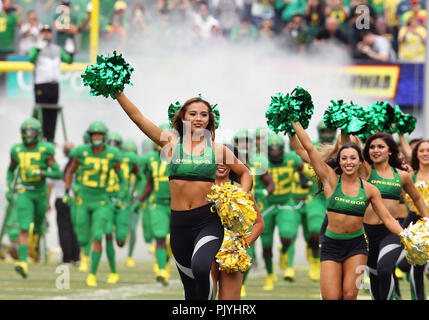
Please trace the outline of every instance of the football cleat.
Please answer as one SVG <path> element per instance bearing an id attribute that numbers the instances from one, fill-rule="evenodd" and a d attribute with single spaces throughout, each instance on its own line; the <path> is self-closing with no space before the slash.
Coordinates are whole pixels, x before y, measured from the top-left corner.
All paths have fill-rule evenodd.
<path id="1" fill-rule="evenodd" d="M 164 269 L 159 269 L 156 275 L 156 280 L 162 284 L 163 286 L 167 286 L 168 284 L 168 274 L 166 270 Z"/>
<path id="2" fill-rule="evenodd" d="M 132 257 L 127 257 L 126 262 L 126 266 L 131 268 L 134 267 L 135 267 L 135 263 Z"/>
<path id="3" fill-rule="evenodd" d="M 14 268 L 17 273 L 21 275 L 24 279 L 28 277 L 28 266 L 26 262 L 16 262 Z"/>
<path id="4" fill-rule="evenodd" d="M 310 263 L 309 275 L 310 279 L 314 281 L 319 281 L 320 279 L 320 260 L 315 258 L 313 258 L 311 264 Z"/>
<path id="5" fill-rule="evenodd" d="M 87 272 L 89 267 L 89 260 L 88 256 L 86 256 L 82 254 L 81 257 L 81 261 L 79 266 L 78 271 L 83 272 Z"/>
<path id="6" fill-rule="evenodd" d="M 289 267 L 290 268 L 287 268 L 285 272 L 283 277 L 284 279 L 284 280 L 292 282 L 295 280 L 295 274 L 294 269 Z"/>
<path id="7" fill-rule="evenodd" d="M 282 253 L 282 245 L 280 245 L 279 248 L 279 265 L 280 269 L 285 270 L 287 267 L 288 258 L 287 251 L 286 253 Z"/>
<path id="8" fill-rule="evenodd" d="M 155 262 L 153 266 L 153 271 L 156 275 L 158 273 L 159 269 L 159 267 L 157 263 Z"/>
<path id="9" fill-rule="evenodd" d="M 116 284 L 119 280 L 119 275 L 116 273 L 110 273 L 107 280 L 107 283 L 112 284 Z"/>
<path id="10" fill-rule="evenodd" d="M 96 277 L 94 274 L 88 274 L 86 281 L 86 285 L 89 287 L 95 287 L 97 286 Z"/>
<path id="11" fill-rule="evenodd" d="M 274 283 L 276 280 L 276 276 L 273 274 L 268 274 L 265 280 L 265 287 L 264 285 L 263 290 L 267 291 L 271 291 L 274 290 Z"/>

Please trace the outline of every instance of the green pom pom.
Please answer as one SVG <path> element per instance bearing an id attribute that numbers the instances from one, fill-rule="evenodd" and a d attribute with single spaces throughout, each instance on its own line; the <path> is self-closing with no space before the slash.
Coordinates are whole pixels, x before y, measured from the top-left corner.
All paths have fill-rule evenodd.
<path id="1" fill-rule="evenodd" d="M 85 71 L 81 75 L 84 85 L 90 87 L 90 95 L 97 96 L 111 97 L 115 99 L 114 93 L 119 93 L 123 92 L 125 84 L 133 85 L 130 81 L 131 74 L 134 69 L 123 59 L 122 54 L 117 55 L 115 50 L 111 56 L 105 56 L 101 55 L 97 56 L 96 63 L 87 67 Z"/>
<path id="2" fill-rule="evenodd" d="M 369 106 L 364 107 L 365 113 L 365 118 L 368 124 L 367 134 L 373 134 L 377 132 L 377 131 L 381 132 L 392 133 L 391 128 L 392 124 L 394 120 L 394 110 L 392 106 L 387 102 L 378 101 L 374 104 Z"/>
<path id="3" fill-rule="evenodd" d="M 365 120 L 368 124 L 367 130 L 364 133 L 364 138 L 367 138 L 371 135 L 377 132 L 395 133 L 411 133 L 415 129 L 416 123 L 416 119 L 411 115 L 403 113 L 397 105 L 394 109 L 388 102 L 379 101 L 372 105 L 363 108 L 365 115 Z"/>
<path id="4" fill-rule="evenodd" d="M 169 108 L 168 109 L 168 116 L 170 127 L 172 124 L 172 120 L 177 111 L 182 107 L 182 104 L 180 102 L 176 101 L 175 104 L 170 104 Z"/>
<path id="5" fill-rule="evenodd" d="M 291 124 L 291 121 L 302 123 L 301 124 L 305 130 L 308 127 L 311 117 L 314 111 L 314 107 L 311 96 L 306 90 L 298 86 L 289 94 L 284 95 L 281 93 L 277 93 L 271 96 L 271 102 L 265 114 L 269 128 L 276 133 L 282 132 L 285 134 L 294 135 L 295 132 Z"/>
<path id="6" fill-rule="evenodd" d="M 212 105 L 211 107 L 215 117 L 215 129 L 217 129 L 219 127 L 220 123 L 220 114 L 219 110 L 217 106 L 217 103 L 216 105 Z"/>
<path id="7" fill-rule="evenodd" d="M 365 115 L 360 107 L 352 102 L 348 104 L 341 99 L 336 101 L 331 100 L 331 105 L 325 110 L 323 119 L 325 124 L 328 129 L 333 130 L 340 129 L 343 133 L 350 134 L 360 134 L 367 129 L 367 123 L 363 115 Z"/>
<path id="8" fill-rule="evenodd" d="M 331 130 L 335 130 L 339 128 L 343 128 L 347 123 L 349 115 L 348 109 L 349 105 L 343 102 L 345 101 L 341 99 L 336 101 L 331 100 L 331 105 L 325 110 L 323 118 L 325 124 L 327 128 Z"/>
<path id="9" fill-rule="evenodd" d="M 403 113 L 399 106 L 397 104 L 394 111 L 394 118 L 392 126 L 392 132 L 400 133 L 401 134 L 410 133 L 415 130 L 416 124 L 416 118 L 412 115 Z"/>

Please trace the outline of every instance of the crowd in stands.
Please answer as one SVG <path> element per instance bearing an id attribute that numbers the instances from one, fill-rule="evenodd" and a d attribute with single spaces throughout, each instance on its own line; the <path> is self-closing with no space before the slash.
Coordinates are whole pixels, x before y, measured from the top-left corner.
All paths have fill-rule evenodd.
<path id="1" fill-rule="evenodd" d="M 170 50 L 189 49 L 195 46 L 218 47 L 228 43 L 247 46 L 266 46 L 271 42 L 276 49 L 295 54 L 309 54 L 316 55 L 323 46 L 333 46 L 337 50 L 343 50 L 354 59 L 365 59 L 380 62 L 424 62 L 426 42 L 426 8 L 424 0 L 156 0 L 99 0 L 99 29 L 100 49 L 124 51 L 152 50 L 155 45 Z M 63 47 L 67 39 L 72 39 L 76 45 L 78 57 L 88 55 L 89 49 L 92 4 L 90 0 L 0 0 L 0 61 L 8 54 L 26 55 L 32 47 L 37 44 L 39 31 L 42 25 L 49 24 L 55 32 L 56 43 Z"/>

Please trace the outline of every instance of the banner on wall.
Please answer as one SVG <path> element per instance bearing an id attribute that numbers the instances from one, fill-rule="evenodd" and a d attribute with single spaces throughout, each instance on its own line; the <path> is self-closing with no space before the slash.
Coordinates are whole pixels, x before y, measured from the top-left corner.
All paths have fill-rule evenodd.
<path id="1" fill-rule="evenodd" d="M 307 72 L 315 77 L 320 77 L 325 85 L 337 88 L 339 91 L 346 92 L 352 95 L 377 100 L 388 100 L 401 106 L 416 107 L 423 107 L 424 83 L 424 64 L 403 63 L 397 64 L 358 64 L 343 66 L 342 65 L 309 67 Z"/>
<path id="2" fill-rule="evenodd" d="M 348 65 L 346 66 L 329 66 L 311 67 L 312 73 L 323 73 L 324 84 L 337 88 L 341 91 L 346 92 L 354 96 L 384 100 L 394 100 L 396 96 L 400 75 L 401 65 Z"/>
<path id="3" fill-rule="evenodd" d="M 34 99 L 34 93 L 33 72 L 18 71 L 16 72 L 8 72 L 7 74 L 6 87 L 7 97 L 11 99 Z M 88 97 L 88 89 L 82 85 L 81 72 L 73 71 L 68 72 L 62 72 L 60 76 L 60 99 L 65 98 L 84 98 Z M 8 56 L 8 61 L 28 61 L 27 57 L 23 56 Z"/>
<path id="4" fill-rule="evenodd" d="M 394 100 L 396 97 L 400 73 L 400 65 L 352 65 L 344 68 L 344 72 L 348 77 L 348 83 L 356 95 L 371 98 L 381 98 L 387 100 Z"/>

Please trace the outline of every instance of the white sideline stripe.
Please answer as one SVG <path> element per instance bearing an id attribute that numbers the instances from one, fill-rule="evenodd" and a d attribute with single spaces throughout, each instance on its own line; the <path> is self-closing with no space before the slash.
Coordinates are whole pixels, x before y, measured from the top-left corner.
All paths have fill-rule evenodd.
<path id="1" fill-rule="evenodd" d="M 122 286 L 117 288 L 107 289 L 94 289 L 84 290 L 80 293 L 69 295 L 48 296 L 39 298 L 39 299 L 44 300 L 78 300 L 80 299 L 87 300 L 96 299 L 94 300 L 103 299 L 123 300 L 132 298 L 138 296 L 140 300 L 142 295 L 149 294 L 165 294 L 173 288 L 176 289 L 182 289 L 182 284 L 180 280 L 170 280 L 167 289 L 158 283 L 142 284 L 129 286 Z M 68 290 L 64 290 L 65 294 Z"/>

